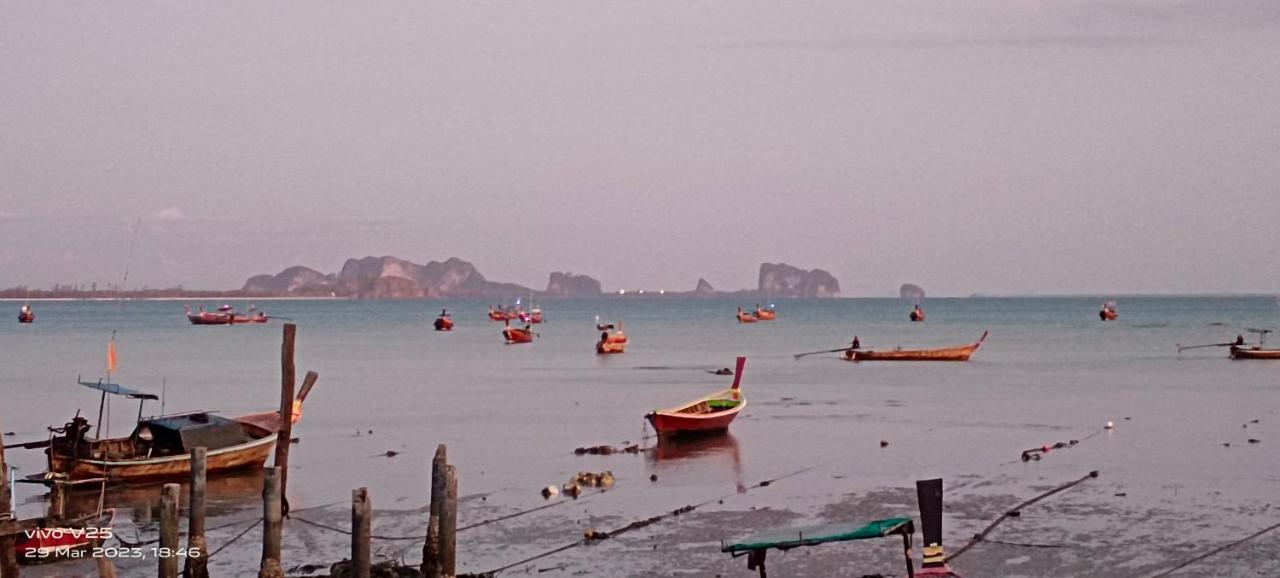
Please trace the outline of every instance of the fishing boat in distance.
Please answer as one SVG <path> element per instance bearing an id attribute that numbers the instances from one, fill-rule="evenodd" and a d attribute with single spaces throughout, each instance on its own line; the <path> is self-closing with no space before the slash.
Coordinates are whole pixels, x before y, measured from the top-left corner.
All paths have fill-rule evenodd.
<path id="1" fill-rule="evenodd" d="M 193 313 L 188 306 L 183 305 L 186 316 L 193 325 L 220 325 L 253 324 L 265 323 L 270 319 L 265 312 L 260 311 L 251 305 L 247 314 L 241 314 L 229 305 L 224 304 L 213 312 L 206 311 L 203 306 L 199 307 L 198 312 Z"/>
<path id="2" fill-rule="evenodd" d="M 612 323 L 602 326 L 597 322 L 597 328 L 601 328 L 602 332 L 599 340 L 596 345 L 596 350 L 597 354 L 603 354 L 624 353 L 628 340 L 622 328 L 621 321 L 616 326 Z"/>
<path id="3" fill-rule="evenodd" d="M 1274 332 L 1269 329 L 1248 329 L 1248 331 L 1255 333 L 1259 335 L 1259 344 L 1252 346 L 1246 346 L 1238 342 L 1230 346 L 1230 351 L 1229 355 L 1231 359 L 1240 360 L 1280 360 L 1280 349 L 1276 348 L 1266 348 L 1265 343 L 1266 335 Z"/>
<path id="4" fill-rule="evenodd" d="M 451 331 L 454 324 L 446 309 L 443 309 L 439 315 L 435 320 L 433 324 L 435 331 Z"/>
<path id="5" fill-rule="evenodd" d="M 505 307 L 500 304 L 496 306 L 489 306 L 488 316 L 491 321 L 508 321 L 517 319 L 525 313 L 516 306 Z"/>
<path id="6" fill-rule="evenodd" d="M 534 339 L 536 335 L 527 323 L 524 328 L 511 327 L 509 321 L 506 321 L 506 325 L 502 333 L 505 340 L 506 344 L 516 344 L 531 343 Z"/>
<path id="7" fill-rule="evenodd" d="M 526 312 L 522 311 L 517 314 L 517 317 L 520 321 L 531 324 L 541 324 L 543 321 L 542 311 L 538 308 L 534 308 Z"/>
<path id="8" fill-rule="evenodd" d="M 18 316 L 19 323 L 29 324 L 34 322 L 35 318 L 35 313 L 28 304 L 24 304 L 20 309 Z"/>
<path id="9" fill-rule="evenodd" d="M 852 349 L 846 350 L 844 356 L 848 361 L 968 361 L 973 353 L 981 346 L 988 334 L 985 330 L 980 339 L 973 343 L 962 346 L 934 349 L 906 350 L 901 349 L 885 350 L 872 350 Z"/>
<path id="10" fill-rule="evenodd" d="M 105 479 L 112 481 L 135 481 L 180 478 L 190 475 L 190 450 L 200 446 L 207 447 L 207 470 L 210 475 L 220 472 L 262 467 L 274 447 L 282 419 L 278 410 L 228 418 L 204 411 L 140 418 L 146 400 L 157 400 L 157 396 L 105 382 L 78 381 L 79 385 L 101 392 L 104 404 L 108 394 L 139 400 L 139 418 L 133 432 L 126 437 L 99 439 L 89 436 L 90 423 L 78 414 L 61 428 L 50 428 L 52 436 L 48 441 L 29 444 L 23 447 L 47 447 L 48 472 L 41 477 L 50 481 L 59 480 Z M 300 420 L 302 403 L 316 381 L 311 372 L 294 402 L 291 423 Z"/>
<path id="11" fill-rule="evenodd" d="M 1118 318 L 1117 305 L 1115 301 L 1108 301 L 1103 303 L 1099 311 L 1099 318 L 1103 321 L 1114 321 Z"/>
<path id="12" fill-rule="evenodd" d="M 912 310 L 909 315 L 910 321 L 915 322 L 921 322 L 925 321 L 925 314 L 919 304 L 917 303 Z"/>
<path id="13" fill-rule="evenodd" d="M 776 310 L 774 305 L 770 304 L 767 308 L 763 308 L 757 303 L 753 316 L 758 320 L 772 320 L 776 319 Z"/>
<path id="14" fill-rule="evenodd" d="M 645 417 L 659 435 L 674 435 L 719 432 L 727 430 L 730 424 L 745 407 L 747 403 L 740 388 L 743 369 L 747 357 L 738 357 L 736 361 L 736 369 L 731 387 L 669 409 L 660 409 L 649 412 Z"/>
<path id="15" fill-rule="evenodd" d="M 759 320 L 755 316 L 747 313 L 743 311 L 741 307 L 738 307 L 736 317 L 739 323 L 753 323 Z"/>

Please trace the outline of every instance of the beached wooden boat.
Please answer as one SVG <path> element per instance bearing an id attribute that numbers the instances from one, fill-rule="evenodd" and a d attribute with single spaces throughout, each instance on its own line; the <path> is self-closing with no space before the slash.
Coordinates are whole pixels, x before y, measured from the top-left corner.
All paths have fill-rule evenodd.
<path id="1" fill-rule="evenodd" d="M 502 333 L 507 344 L 514 344 L 531 343 L 534 339 L 536 335 L 527 324 L 524 328 L 511 327 L 508 322 Z"/>
<path id="2" fill-rule="evenodd" d="M 741 323 L 753 323 L 759 320 L 755 316 L 747 313 L 743 311 L 741 307 L 738 307 L 736 316 L 737 320 Z"/>
<path id="3" fill-rule="evenodd" d="M 1236 346 L 1234 345 L 1230 347 L 1230 358 L 1238 360 L 1280 360 L 1280 349 L 1264 348 L 1260 346 L 1248 347 Z"/>
<path id="4" fill-rule="evenodd" d="M 31 309 L 29 305 L 23 305 L 20 309 L 18 316 L 19 323 L 33 323 L 35 319 L 34 311 Z"/>
<path id="5" fill-rule="evenodd" d="M 222 305 L 214 312 L 205 311 L 202 305 L 194 314 L 186 305 L 184 309 L 188 320 L 195 325 L 224 325 L 247 324 L 256 324 L 268 322 L 269 318 L 264 312 L 255 310 L 251 307 L 250 312 L 246 314 L 237 313 L 230 305 Z"/>
<path id="6" fill-rule="evenodd" d="M 112 481 L 131 481 L 181 478 L 190 474 L 190 449 L 201 446 L 208 448 L 207 467 L 209 474 L 240 469 L 261 467 L 271 453 L 282 421 L 279 411 L 225 418 L 205 411 L 140 419 L 130 436 L 96 440 L 88 435 L 91 426 L 86 418 L 77 416 L 63 427 L 50 430 L 55 434 L 48 442 L 47 455 L 50 475 L 72 479 L 105 478 Z M 81 385 L 101 391 L 103 395 L 112 394 L 140 400 L 139 415 L 142 403 L 158 397 L 109 383 L 81 381 Z M 302 403 L 311 387 L 305 383 L 302 392 L 294 401 L 292 424 L 300 420 Z M 315 380 L 309 376 L 308 381 L 312 386 Z"/>
<path id="7" fill-rule="evenodd" d="M 742 373 L 746 358 L 738 356 L 734 380 L 731 387 L 672 408 L 655 410 L 648 413 L 645 417 L 659 435 L 670 435 L 717 432 L 727 430 L 730 424 L 746 406 L 747 402 L 740 389 Z"/>
<path id="8" fill-rule="evenodd" d="M 772 320 L 776 319 L 776 310 L 771 306 L 768 308 L 761 308 L 758 303 L 753 315 L 756 319 L 764 321 L 765 320 Z"/>
<path id="9" fill-rule="evenodd" d="M 845 359 L 852 361 L 968 361 L 971 356 L 980 346 L 989 333 L 985 331 L 979 340 L 973 343 L 963 346 L 934 349 L 910 350 L 897 349 L 891 350 L 871 350 L 851 349 L 845 351 Z"/>
<path id="10" fill-rule="evenodd" d="M 596 344 L 596 350 L 597 354 L 603 354 L 624 353 L 628 340 L 619 323 L 615 330 L 613 324 L 608 324 L 602 332 L 600 340 Z"/>
<path id="11" fill-rule="evenodd" d="M 451 331 L 453 327 L 454 323 L 450 316 L 447 313 L 447 311 L 442 311 L 440 315 L 435 320 L 433 324 L 436 331 Z"/>

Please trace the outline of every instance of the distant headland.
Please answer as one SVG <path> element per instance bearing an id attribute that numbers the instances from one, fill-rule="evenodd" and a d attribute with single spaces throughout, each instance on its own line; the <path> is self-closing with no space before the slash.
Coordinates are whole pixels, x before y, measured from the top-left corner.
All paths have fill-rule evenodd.
<path id="1" fill-rule="evenodd" d="M 0 290 L 0 298 L 10 299 L 219 298 L 333 298 L 366 299 L 483 298 L 505 300 L 519 297 L 562 298 L 616 296 L 657 296 L 657 292 L 627 291 L 605 292 L 600 281 L 587 275 L 556 271 L 551 273 L 545 289 L 537 290 L 517 284 L 489 280 L 471 263 L 456 257 L 420 264 L 392 256 L 349 258 L 338 273 L 325 273 L 303 266 L 289 267 L 276 274 L 263 274 L 250 277 L 239 290 L 191 290 L 183 288 L 124 290 L 112 287 L 100 290 L 95 286 L 55 286 L 48 290 L 19 287 Z M 690 291 L 661 291 L 662 296 L 683 297 L 735 296 L 769 298 L 831 298 L 840 296 L 839 281 L 823 269 L 806 270 L 783 263 L 762 263 L 759 268 L 758 284 L 754 290 L 719 291 L 703 278 Z"/>

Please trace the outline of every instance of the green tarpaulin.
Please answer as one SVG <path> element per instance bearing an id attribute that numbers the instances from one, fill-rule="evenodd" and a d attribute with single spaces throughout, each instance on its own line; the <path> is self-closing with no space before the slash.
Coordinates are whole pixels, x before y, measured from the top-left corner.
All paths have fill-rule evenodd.
<path id="1" fill-rule="evenodd" d="M 784 549 L 814 545 L 830 542 L 879 538 L 893 534 L 911 531 L 909 526 L 912 521 L 910 517 L 898 517 L 867 522 L 849 522 L 797 528 L 771 529 L 753 535 L 740 542 L 723 546 L 721 552 L 742 552 L 772 548 Z"/>

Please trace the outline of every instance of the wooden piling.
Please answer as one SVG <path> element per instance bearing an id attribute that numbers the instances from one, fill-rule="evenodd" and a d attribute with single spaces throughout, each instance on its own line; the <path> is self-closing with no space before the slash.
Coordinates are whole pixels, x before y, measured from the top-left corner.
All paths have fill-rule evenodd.
<path id="1" fill-rule="evenodd" d="M 19 578 L 19 568 L 17 564 L 15 547 L 16 541 L 16 534 L 3 534 L 3 528 L 0 528 L 0 578 Z M 4 454 L 3 443 L 0 443 L 0 522 L 5 522 L 11 518 L 16 521 L 16 513 L 11 511 L 10 505 L 12 493 L 9 477 L 9 471 Z"/>
<path id="2" fill-rule="evenodd" d="M 355 578 L 371 578 L 371 566 L 370 551 L 372 510 L 367 488 L 362 487 L 352 491 L 352 551 L 351 555 L 352 565 L 351 575 Z"/>
<path id="3" fill-rule="evenodd" d="M 457 485 L 457 473 L 455 467 L 451 465 L 446 465 L 446 491 L 444 507 L 441 513 L 439 534 L 440 568 L 441 573 L 447 578 L 453 578 L 456 574 L 456 543 L 458 490 Z"/>
<path id="4" fill-rule="evenodd" d="M 439 443 L 432 462 L 431 496 L 429 508 L 429 517 L 426 542 L 423 548 L 423 561 L 420 572 L 427 578 L 441 578 L 439 538 L 440 521 L 446 494 L 446 483 L 445 474 L 447 463 L 447 446 Z"/>
<path id="5" fill-rule="evenodd" d="M 207 448 L 197 446 L 190 451 L 192 473 L 190 481 L 188 502 L 189 514 L 189 523 L 187 549 L 183 574 L 184 578 L 208 578 L 207 563 L 207 545 L 205 537 L 205 505 L 207 458 Z"/>
<path id="6" fill-rule="evenodd" d="M 177 553 L 180 546 L 179 539 L 178 516 L 180 485 L 171 483 L 163 485 L 161 500 L 161 512 L 158 560 L 160 578 L 177 578 L 178 572 L 178 558 Z"/>
<path id="7" fill-rule="evenodd" d="M 99 578 L 116 578 L 116 573 L 112 558 L 105 556 L 95 556 L 95 563 Z M 94 547 L 103 547 L 106 541 L 99 539 L 94 542 Z"/>
<path id="8" fill-rule="evenodd" d="M 280 477 L 280 467 L 275 467 L 265 468 L 263 495 L 264 511 L 262 559 L 260 566 L 259 578 L 283 578 L 284 574 L 281 564 L 282 532 L 282 513 Z"/>
<path id="9" fill-rule="evenodd" d="M 291 436 L 296 373 L 294 357 L 295 347 L 296 324 L 286 323 L 283 327 L 283 337 L 281 355 L 281 365 L 282 373 L 280 407 L 281 424 L 277 434 L 274 465 L 280 470 L 280 494 L 282 498 L 282 511 L 287 513 L 287 501 L 286 497 L 288 469 L 288 460 Z"/>

